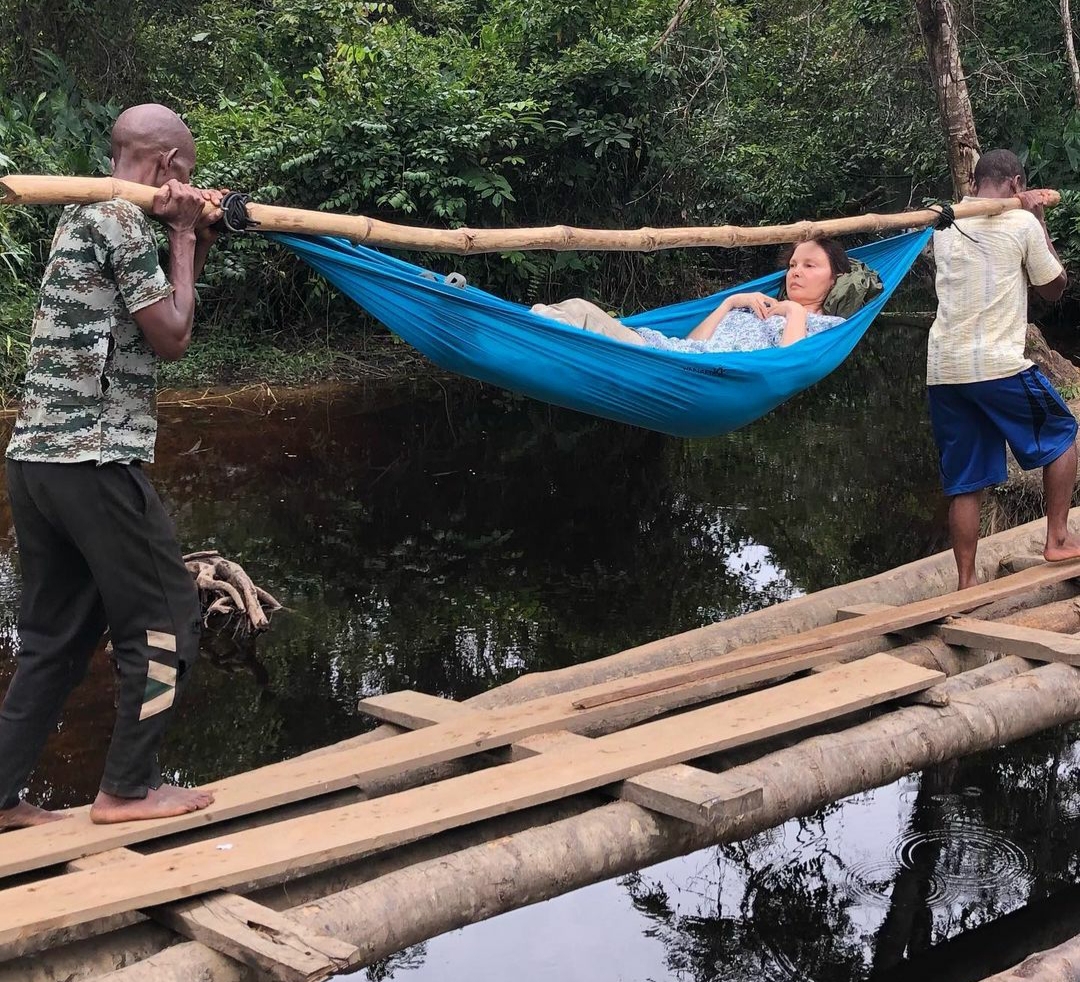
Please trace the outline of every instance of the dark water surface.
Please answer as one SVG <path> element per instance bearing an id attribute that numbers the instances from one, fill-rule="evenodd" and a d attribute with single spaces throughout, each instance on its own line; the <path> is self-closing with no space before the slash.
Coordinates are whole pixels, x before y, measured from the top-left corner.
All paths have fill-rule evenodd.
<path id="1" fill-rule="evenodd" d="M 163 752 L 165 771 L 183 782 L 204 782 L 345 738 L 370 726 L 354 709 L 361 696 L 408 686 L 460 700 L 528 672 L 576 663 L 908 562 L 942 547 L 941 506 L 920 381 L 925 345 L 918 332 L 877 332 L 825 383 L 742 432 L 706 441 L 676 440 L 558 410 L 468 384 L 327 392 L 253 406 L 164 406 L 153 480 L 175 517 L 184 549 L 219 548 L 287 605 L 253 657 L 219 641 L 197 674 Z M 1060 731 L 861 795 L 744 843 L 700 853 L 436 939 L 358 977 L 433 980 L 566 978 L 588 980 L 977 979 L 1024 955 L 1008 946 L 1043 932 L 1080 933 L 1080 899 L 1073 889 L 1079 809 L 1073 735 Z M 95 791 L 112 720 L 110 666 L 99 656 L 32 781 L 30 797 L 53 807 L 84 803 Z M 18 578 L 6 499 L 0 510 L 0 689 L 11 675 Z M 1041 904 L 977 935 L 956 936 L 1032 903 Z"/>

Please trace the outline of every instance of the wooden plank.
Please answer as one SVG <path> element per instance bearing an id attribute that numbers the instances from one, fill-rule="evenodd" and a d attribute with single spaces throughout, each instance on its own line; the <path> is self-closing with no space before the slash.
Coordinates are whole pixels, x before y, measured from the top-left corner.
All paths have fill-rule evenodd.
<path id="1" fill-rule="evenodd" d="M 200 942 L 281 982 L 318 982 L 339 974 L 358 962 L 361 954 L 358 948 L 340 940 L 321 936 L 308 927 L 239 895 L 219 892 L 204 897 L 152 908 L 146 911 L 154 919 L 188 938 Z"/>
<path id="2" fill-rule="evenodd" d="M 895 605 L 872 602 L 869 603 L 857 604 L 837 608 L 837 621 L 848 620 L 888 610 L 896 610 Z"/>
<path id="3" fill-rule="evenodd" d="M 1000 622 L 990 622 L 971 618 L 957 617 L 934 628 L 935 632 L 948 644 L 981 649 L 1005 655 L 1015 655 L 1035 661 L 1048 662 L 1061 662 L 1080 667 L 1080 637 L 1057 632 Z"/>
<path id="4" fill-rule="evenodd" d="M 362 699 L 358 704 L 359 711 L 377 720 L 414 730 L 458 720 L 469 711 L 468 707 L 450 699 L 413 690 L 399 690 Z"/>
<path id="5" fill-rule="evenodd" d="M 609 785 L 602 789 L 614 797 L 629 801 L 642 807 L 696 824 L 709 826 L 721 819 L 753 811 L 764 803 L 764 790 L 761 785 L 683 764 L 673 764 Z M 574 749 L 593 741 L 589 738 L 562 730 L 534 735 L 514 744 L 511 748 L 514 759 L 521 760 L 541 754 Z"/>
<path id="6" fill-rule="evenodd" d="M 757 784 L 681 764 L 676 764 L 630 778 L 602 789 L 610 795 L 694 824 L 712 825 L 718 818 L 751 812 L 763 804 L 763 788 Z M 409 690 L 377 696 L 361 704 L 361 708 L 382 720 L 412 727 L 423 727 L 451 721 L 468 710 L 454 701 Z M 588 745 L 591 738 L 564 731 L 551 731 L 524 738 L 511 746 L 512 759 L 523 759 L 540 753 Z"/>
<path id="7" fill-rule="evenodd" d="M 736 650 L 747 665 L 766 661 L 781 653 L 792 655 L 895 632 L 929 622 L 1045 585 L 1080 576 L 1080 559 L 1060 563 L 1046 564 L 962 590 L 844 621 L 823 625 L 796 635 L 750 645 Z M 589 708 L 653 692 L 663 686 L 680 684 L 705 678 L 718 670 L 711 660 L 678 673 L 673 671 L 662 681 L 624 682 L 604 694 L 590 695 L 575 702 L 575 708 Z"/>
<path id="8" fill-rule="evenodd" d="M 1047 564 L 960 591 L 784 637 L 743 647 L 697 663 L 642 674 L 632 681 L 618 680 L 501 709 L 477 711 L 457 722 L 401 735 L 397 739 L 316 757 L 282 762 L 208 784 L 217 799 L 207 810 L 170 818 L 105 826 L 91 826 L 84 810 L 65 821 L 5 834 L 0 877 L 244 815 L 509 744 L 528 735 L 554 729 L 579 729 L 607 716 L 606 706 L 620 702 L 658 712 L 693 701 L 695 694 L 715 696 L 748 684 L 802 671 L 832 659 L 827 648 L 925 623 L 978 605 L 1080 575 L 1080 560 L 1057 564 Z"/>
<path id="9" fill-rule="evenodd" d="M 194 940 L 282 982 L 320 982 L 346 970 L 359 959 L 360 949 L 343 941 L 323 936 L 277 912 L 238 895 L 219 891 L 192 899 L 148 908 L 142 913 L 184 937 Z M 120 848 L 67 863 L 68 870 L 108 870 L 122 863 L 127 871 L 149 862 L 148 858 L 128 849 Z"/>
<path id="10" fill-rule="evenodd" d="M 324 812 L 163 851 L 140 859 L 137 864 L 117 863 L 104 868 L 76 872 L 0 891 L 0 944 L 133 909 L 139 909 L 222 888 L 302 872 L 307 866 L 348 860 L 446 830 L 587 791 L 667 765 L 743 745 L 841 716 L 927 687 L 945 677 L 880 653 L 819 676 L 809 677 L 598 738 L 577 749 L 554 752 Z"/>
<path id="11" fill-rule="evenodd" d="M 0 878 L 103 851 L 140 842 L 359 785 L 375 779 L 509 745 L 519 738 L 554 729 L 577 729 L 611 715 L 607 705 L 580 711 L 571 704 L 578 694 L 607 688 L 605 684 L 491 710 L 471 710 L 456 721 L 343 751 L 271 765 L 206 785 L 214 791 L 216 800 L 207 810 L 165 819 L 100 826 L 90 824 L 87 808 L 73 809 L 67 821 L 6 833 L 0 860 Z M 707 696 L 714 697 L 754 683 L 796 674 L 832 657 L 828 649 L 741 669 L 738 656 L 730 660 L 735 669 L 725 675 L 651 692 L 626 704 L 659 713 Z"/>

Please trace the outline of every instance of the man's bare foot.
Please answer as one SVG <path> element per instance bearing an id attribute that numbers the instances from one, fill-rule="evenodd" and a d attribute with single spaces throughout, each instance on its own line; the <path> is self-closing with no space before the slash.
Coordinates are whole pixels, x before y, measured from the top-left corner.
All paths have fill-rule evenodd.
<path id="1" fill-rule="evenodd" d="M 67 815 L 46 810 L 30 804 L 21 800 L 17 805 L 11 808 L 0 810 L 0 831 L 5 831 L 47 824 L 66 819 Z"/>
<path id="2" fill-rule="evenodd" d="M 979 585 L 979 581 L 974 573 L 969 576 L 962 576 L 958 577 L 958 583 L 957 590 L 960 591 L 972 588 Z"/>
<path id="3" fill-rule="evenodd" d="M 173 817 L 204 809 L 215 800 L 212 793 L 198 789 L 190 789 L 164 784 L 157 788 L 150 790 L 145 798 L 139 799 L 120 798 L 100 791 L 90 810 L 90 820 L 96 824 L 105 824 Z"/>
<path id="4" fill-rule="evenodd" d="M 1063 538 L 1052 542 L 1048 537 L 1043 553 L 1044 559 L 1048 562 L 1058 562 L 1080 558 L 1080 536 L 1068 535 Z"/>

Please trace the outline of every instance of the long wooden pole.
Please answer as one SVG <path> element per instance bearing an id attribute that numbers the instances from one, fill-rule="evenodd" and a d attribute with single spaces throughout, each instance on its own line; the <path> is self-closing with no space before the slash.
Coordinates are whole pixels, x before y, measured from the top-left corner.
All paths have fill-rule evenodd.
<path id="1" fill-rule="evenodd" d="M 649 252 L 661 249 L 696 247 L 733 247 L 771 245 L 860 232 L 898 231 L 929 226 L 939 221 L 940 213 L 933 208 L 890 214 L 875 214 L 763 227 L 721 226 L 717 227 L 641 228 L 633 230 L 587 229 L 564 226 L 506 229 L 430 229 L 394 224 L 363 216 L 352 216 L 250 203 L 247 212 L 260 231 L 269 231 L 340 236 L 362 244 L 458 254 L 469 254 L 521 250 L 585 250 Z M 0 178 L 0 203 L 12 205 L 88 204 L 121 197 L 149 212 L 156 188 L 110 178 L 13 175 Z M 1018 198 L 963 201 L 952 206 L 957 218 L 999 214 L 1022 207 Z M 1054 204 L 1061 200 L 1055 191 Z"/>

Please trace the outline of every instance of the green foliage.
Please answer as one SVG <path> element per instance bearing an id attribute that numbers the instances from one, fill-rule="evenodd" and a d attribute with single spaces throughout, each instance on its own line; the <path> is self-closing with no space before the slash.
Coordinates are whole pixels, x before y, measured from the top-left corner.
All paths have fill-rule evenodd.
<path id="1" fill-rule="evenodd" d="M 668 0 L 409 0 L 230 0 L 221 3 L 82 0 L 0 0 L 0 16 L 19 29 L 0 38 L 0 170 L 69 173 L 103 172 L 107 167 L 107 130 L 120 101 L 164 100 L 183 111 L 199 138 L 199 182 L 250 191 L 258 200 L 434 226 L 753 224 L 894 207 L 949 192 L 947 165 L 921 40 L 907 0 L 837 0 L 828 4 L 725 0 L 682 7 Z M 1034 180 L 1073 188 L 1080 155 L 1080 119 L 1072 109 L 1054 9 L 1024 10 L 993 0 L 963 34 L 970 86 L 984 145 L 1013 145 L 1026 155 Z M 767 264 L 772 256 L 697 253 L 681 255 L 557 255 L 537 253 L 471 258 L 459 265 L 472 281 L 524 301 L 581 293 L 623 309 L 692 294 L 734 274 L 733 263 Z M 283 346 L 304 347 L 315 332 L 356 330 L 356 311 L 296 261 L 261 243 L 237 238 L 219 248 L 203 277 L 204 316 L 241 338 L 270 323 Z M 40 273 L 53 215 L 40 210 L 0 217 L 6 268 L 0 270 L 5 324 L 12 322 Z M 667 30 L 676 6 L 683 12 L 675 30 Z M 444 270 L 445 257 L 427 257 Z"/>

